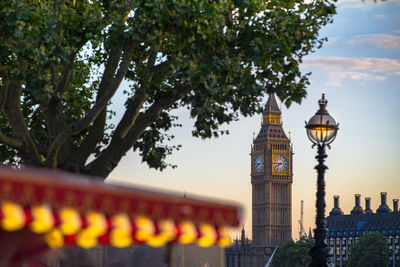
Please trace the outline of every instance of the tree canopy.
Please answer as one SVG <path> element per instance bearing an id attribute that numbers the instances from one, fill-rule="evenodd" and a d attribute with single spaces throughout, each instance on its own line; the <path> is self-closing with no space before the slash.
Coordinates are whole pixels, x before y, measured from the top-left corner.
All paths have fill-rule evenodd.
<path id="1" fill-rule="evenodd" d="M 272 266 L 283 267 L 303 267 L 308 265 L 311 260 L 311 255 L 310 257 L 309 251 L 314 244 L 314 240 L 308 239 L 305 237 L 301 237 L 297 242 L 291 241 L 284 243 L 280 246 L 278 248 L 275 254 L 272 259 Z"/>
<path id="2" fill-rule="evenodd" d="M 178 147 L 170 144 L 168 130 L 177 125 L 176 116 L 171 115 L 172 109 L 187 108 L 194 120 L 193 135 L 204 139 L 224 134 L 218 127 L 237 119 L 239 115 L 249 116 L 262 110 L 260 101 L 268 93 L 275 93 L 287 105 L 301 101 L 306 95 L 306 87 L 309 83 L 308 75 L 300 72 L 299 65 L 305 55 L 320 47 L 325 39 L 318 36 L 320 28 L 331 21 L 336 8 L 330 0 L 307 1 L 293 0 L 221 0 L 217 1 L 201 0 L 123 0 L 13 0 L 0 2 L 0 146 L 0 160 L 6 165 L 31 165 L 50 168 L 57 168 L 106 178 L 128 150 L 135 149 L 150 167 L 162 169 L 168 166 L 164 158 Z M 115 112 L 110 109 L 110 100 L 118 90 L 124 90 L 125 101 L 124 112 L 115 123 Z M 122 81 L 128 85 L 121 87 Z"/>
<path id="3" fill-rule="evenodd" d="M 378 232 L 373 232 L 371 233 L 367 233 L 361 236 L 355 244 L 350 248 L 348 262 L 347 260 L 348 266 L 357 267 L 384 267 L 388 266 L 389 262 L 389 255 L 390 251 L 388 247 L 387 240 L 385 236 Z"/>

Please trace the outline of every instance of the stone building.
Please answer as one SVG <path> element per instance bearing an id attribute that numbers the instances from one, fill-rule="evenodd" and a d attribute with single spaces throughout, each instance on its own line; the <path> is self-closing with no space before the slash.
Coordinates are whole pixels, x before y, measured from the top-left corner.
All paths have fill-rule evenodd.
<path id="1" fill-rule="evenodd" d="M 285 242 L 292 240 L 291 225 L 291 191 L 293 174 L 292 155 L 293 157 L 292 146 L 290 140 L 286 135 L 282 127 L 281 112 L 278 106 L 274 95 L 270 94 L 263 113 L 260 131 L 253 141 L 251 149 L 251 173 L 252 195 L 252 232 L 253 240 L 250 241 L 244 237 L 244 230 L 242 230 L 242 238 L 234 240 L 234 245 L 226 250 L 226 264 L 230 267 L 246 267 L 251 266 L 260 267 L 264 267 L 276 247 Z"/>
<path id="2" fill-rule="evenodd" d="M 245 236 L 245 231 L 242 227 L 241 236 L 240 240 L 237 238 L 233 240 L 233 245 L 225 249 L 225 259 L 227 267 L 249 267 L 256 266 L 254 260 L 255 260 L 253 252 L 253 245 L 251 241 Z"/>
<path id="3" fill-rule="evenodd" d="M 356 243 L 358 238 L 365 233 L 378 232 L 386 236 L 389 248 L 391 252 L 389 256 L 390 262 L 390 266 L 397 266 L 400 261 L 400 214 L 398 206 L 398 199 L 393 199 L 393 212 L 386 203 L 386 192 L 381 192 L 381 204 L 374 214 L 370 207 L 371 203 L 371 198 L 365 197 L 365 210 L 360 205 L 360 194 L 355 194 L 355 205 L 350 214 L 344 215 L 339 205 L 339 196 L 334 196 L 334 206 L 327 219 L 327 226 L 328 230 L 327 239 L 327 245 L 331 248 L 332 256 L 331 262 L 337 267 L 346 266 L 345 261 L 349 256 L 349 250 L 350 246 Z"/>
<path id="4" fill-rule="evenodd" d="M 282 127 L 281 112 L 273 94 L 270 94 L 269 98 L 265 107 L 263 114 L 260 132 L 254 140 L 251 152 L 251 172 L 252 194 L 252 225 L 253 247 L 255 258 L 255 266 L 264 266 L 274 250 L 277 246 L 292 239 L 291 228 L 291 196 L 293 172 L 292 158 L 293 154 L 290 140 L 286 135 Z"/>

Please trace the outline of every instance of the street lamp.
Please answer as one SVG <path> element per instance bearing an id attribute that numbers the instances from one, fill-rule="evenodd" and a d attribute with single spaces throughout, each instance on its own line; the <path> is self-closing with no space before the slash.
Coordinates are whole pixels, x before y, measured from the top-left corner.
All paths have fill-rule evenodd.
<path id="1" fill-rule="evenodd" d="M 326 109 L 327 101 L 324 94 L 322 94 L 322 99 L 319 100 L 319 109 L 313 117 L 306 123 L 307 135 L 313 144 L 312 148 L 317 145 L 318 149 L 318 153 L 316 157 L 318 164 L 315 168 L 318 173 L 316 201 L 316 207 L 317 211 L 316 220 L 316 229 L 314 229 L 314 233 L 315 245 L 309 250 L 312 258 L 309 267 L 315 267 L 317 266 L 322 267 L 329 266 L 330 248 L 325 244 L 326 233 L 325 208 L 326 207 L 325 200 L 325 188 L 324 175 L 327 168 L 324 164 L 325 159 L 327 156 L 325 152 L 325 147 L 330 148 L 330 143 L 334 142 L 338 129 L 338 125 L 332 116 L 331 117 Z"/>

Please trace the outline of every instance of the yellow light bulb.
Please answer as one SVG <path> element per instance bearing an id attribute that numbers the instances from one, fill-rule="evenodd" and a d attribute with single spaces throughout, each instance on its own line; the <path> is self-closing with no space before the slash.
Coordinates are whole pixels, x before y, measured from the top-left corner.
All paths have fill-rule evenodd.
<path id="1" fill-rule="evenodd" d="M 149 238 L 146 243 L 151 246 L 154 247 L 158 247 L 162 246 L 166 243 L 172 241 L 175 237 L 176 233 L 175 229 L 175 225 L 173 221 L 171 220 L 161 220 L 158 224 L 158 225 L 160 229 L 160 233 Z"/>
<path id="2" fill-rule="evenodd" d="M 200 230 L 201 236 L 198 240 L 197 242 L 200 247 L 208 247 L 212 245 L 213 245 L 216 240 L 216 232 L 213 226 L 209 224 L 205 223 L 202 223 L 200 226 Z"/>
<path id="3" fill-rule="evenodd" d="M 63 235 L 60 229 L 54 229 L 47 233 L 46 232 L 45 238 L 44 236 L 45 241 L 50 248 L 58 248 L 62 246 L 63 246 L 64 242 Z"/>
<path id="4" fill-rule="evenodd" d="M 87 249 L 93 247 L 98 244 L 97 240 L 97 236 L 94 236 L 92 231 L 91 231 L 88 229 L 82 229 L 77 236 L 76 241 L 77 245 L 78 245 L 83 248 Z"/>
<path id="5" fill-rule="evenodd" d="M 184 221 L 180 223 L 181 234 L 179 237 L 179 242 L 184 245 L 189 244 L 194 242 L 197 236 L 197 234 L 196 229 L 193 223 L 189 221 Z"/>
<path id="6" fill-rule="evenodd" d="M 224 227 L 220 227 L 219 230 L 220 237 L 218 241 L 218 245 L 221 247 L 227 247 L 231 245 L 231 240 L 229 234 L 229 232 L 228 228 Z"/>
<path id="7" fill-rule="evenodd" d="M 75 209 L 71 208 L 62 208 L 60 211 L 60 215 L 61 223 L 60 228 L 62 231 L 64 235 L 71 235 L 76 233 L 80 230 L 81 226 L 81 219 L 79 214 Z"/>
<path id="8" fill-rule="evenodd" d="M 135 238 L 137 241 L 142 242 L 146 241 L 153 236 L 155 232 L 155 228 L 152 220 L 147 217 L 143 216 L 139 216 L 135 218 L 135 222 L 137 229 L 136 228 Z"/>
<path id="9" fill-rule="evenodd" d="M 25 221 L 25 215 L 22 207 L 19 205 L 9 201 L 6 201 L 1 204 L 2 214 L 3 212 L 3 218 L 1 221 L 1 225 L 4 230 L 9 231 L 15 231 L 20 229 L 24 227 Z"/>
<path id="10" fill-rule="evenodd" d="M 50 231 L 54 225 L 54 219 L 50 206 L 46 204 L 44 204 L 37 206 L 33 206 L 31 209 L 33 220 L 30 225 L 31 230 L 36 233 L 41 234 Z"/>
<path id="11" fill-rule="evenodd" d="M 101 236 L 101 235 L 105 234 L 105 233 L 107 229 L 107 224 L 105 216 L 101 213 L 90 211 L 86 216 L 87 221 L 88 225 L 86 229 L 87 233 L 95 237 Z"/>
<path id="12" fill-rule="evenodd" d="M 132 241 L 131 232 L 131 226 L 129 218 L 126 214 L 118 214 L 112 217 L 112 221 L 113 229 L 110 234 L 110 240 L 111 244 L 115 246 L 120 248 L 125 247 L 131 245 Z"/>

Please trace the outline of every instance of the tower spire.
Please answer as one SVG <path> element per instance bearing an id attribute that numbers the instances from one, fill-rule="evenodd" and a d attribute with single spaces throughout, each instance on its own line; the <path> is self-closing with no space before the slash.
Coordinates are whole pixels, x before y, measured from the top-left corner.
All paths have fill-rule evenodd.
<path id="1" fill-rule="evenodd" d="M 241 236 L 241 243 L 243 243 L 244 245 L 245 239 L 245 234 L 244 225 L 242 225 Z"/>
<path id="2" fill-rule="evenodd" d="M 276 100 L 274 93 L 270 93 L 264 111 L 264 113 L 269 112 L 279 112 L 279 114 L 281 113 L 277 103 Z"/>
<path id="3" fill-rule="evenodd" d="M 274 95 L 273 93 L 270 93 L 266 104 L 263 112 L 263 116 L 262 125 L 275 125 L 280 126 L 281 124 L 281 112 Z"/>

